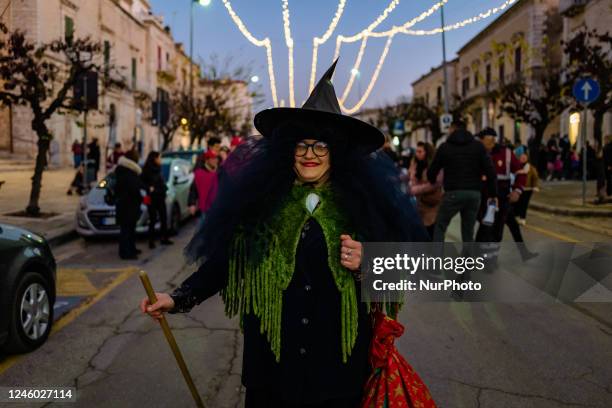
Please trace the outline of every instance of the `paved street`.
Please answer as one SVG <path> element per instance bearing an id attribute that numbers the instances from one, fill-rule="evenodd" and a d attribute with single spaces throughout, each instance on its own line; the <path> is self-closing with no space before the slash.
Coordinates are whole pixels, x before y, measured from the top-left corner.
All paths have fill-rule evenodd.
<path id="1" fill-rule="evenodd" d="M 609 407 L 612 396 L 612 306 L 605 304 L 567 306 L 560 304 L 508 304 L 429 303 L 412 305 L 401 312 L 400 319 L 407 329 L 397 343 L 401 352 L 422 376 L 440 407 Z M 184 265 L 181 250 L 193 232 L 193 225 L 187 225 L 176 239 L 176 245 L 145 252 L 138 264 L 118 260 L 113 240 L 86 242 L 78 239 L 54 249 L 60 265 L 60 302 L 67 302 L 72 309 L 59 320 L 49 341 L 40 349 L 25 356 L 7 357 L 0 364 L 0 385 L 77 386 L 79 407 L 114 406 L 191 406 L 192 401 L 159 327 L 137 310 L 137 303 L 144 293 L 136 273 L 140 267 L 148 272 L 156 290 L 168 290 L 177 284 L 193 270 Z M 241 357 L 241 335 L 236 322 L 225 319 L 220 298 L 215 296 L 187 315 L 170 315 L 169 320 L 201 394 L 209 407 L 242 407 L 243 392 L 240 385 Z M 560 240 L 601 241 L 607 238 L 564 224 L 552 224 L 545 218 L 531 215 L 525 233 L 527 240 Z M 456 221 L 450 231 L 450 240 L 460 234 Z"/>

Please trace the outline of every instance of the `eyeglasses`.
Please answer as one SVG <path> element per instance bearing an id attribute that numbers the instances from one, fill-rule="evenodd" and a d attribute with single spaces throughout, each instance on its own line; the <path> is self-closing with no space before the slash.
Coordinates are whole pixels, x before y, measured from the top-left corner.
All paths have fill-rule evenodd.
<path id="1" fill-rule="evenodd" d="M 295 149 L 295 156 L 302 157 L 306 155 L 309 148 L 312 148 L 313 153 L 318 157 L 322 157 L 326 156 L 329 152 L 329 148 L 327 143 L 321 141 L 317 141 L 317 142 L 310 144 L 303 142 L 297 142 Z"/>

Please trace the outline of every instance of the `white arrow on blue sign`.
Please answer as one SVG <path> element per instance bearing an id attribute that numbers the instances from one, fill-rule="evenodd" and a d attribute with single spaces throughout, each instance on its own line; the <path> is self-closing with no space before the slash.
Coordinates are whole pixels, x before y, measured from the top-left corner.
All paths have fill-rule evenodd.
<path id="1" fill-rule="evenodd" d="M 574 85 L 573 90 L 573 94 L 577 101 L 584 104 L 589 104 L 596 100 L 599 96 L 600 92 L 600 87 L 597 81 L 591 78 L 582 78 L 577 81 Z"/>

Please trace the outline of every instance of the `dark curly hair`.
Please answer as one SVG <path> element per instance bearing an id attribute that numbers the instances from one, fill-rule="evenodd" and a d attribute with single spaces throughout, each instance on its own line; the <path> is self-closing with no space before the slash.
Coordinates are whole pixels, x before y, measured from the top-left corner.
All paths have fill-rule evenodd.
<path id="1" fill-rule="evenodd" d="M 202 262 L 220 251 L 226 250 L 238 225 L 248 231 L 276 212 L 282 200 L 290 192 L 296 177 L 294 170 L 294 145 L 301 139 L 314 139 L 326 141 L 329 145 L 331 166 L 330 183 L 338 198 L 340 207 L 346 211 L 359 239 L 372 242 L 428 241 L 427 234 L 408 196 L 400 191 L 399 175 L 395 166 L 386 154 L 377 152 L 368 153 L 351 144 L 349 135 L 341 135 L 330 125 L 290 122 L 279 125 L 271 137 L 248 137 L 228 158 L 219 171 L 219 188 L 217 196 L 205 219 L 201 229 L 197 231 L 185 250 L 188 262 Z"/>

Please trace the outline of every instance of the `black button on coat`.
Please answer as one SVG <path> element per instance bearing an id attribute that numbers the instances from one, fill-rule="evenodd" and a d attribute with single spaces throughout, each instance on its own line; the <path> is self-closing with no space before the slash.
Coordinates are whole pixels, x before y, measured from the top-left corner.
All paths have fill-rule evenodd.
<path id="1" fill-rule="evenodd" d="M 341 339 L 340 293 L 336 287 L 327 259 L 327 248 L 322 228 L 314 219 L 310 219 L 303 230 L 296 254 L 296 268 L 292 279 L 283 296 L 280 363 L 277 363 L 265 335 L 260 333 L 260 323 L 258 318 L 251 314 L 244 317 L 244 345 L 242 382 L 245 387 L 252 389 L 271 388 L 287 402 L 305 404 L 321 402 L 335 398 L 355 397 L 361 395 L 364 384 L 369 374 L 368 351 L 372 329 L 366 303 L 360 302 L 360 284 L 356 282 L 359 316 L 357 341 L 346 364 L 342 362 Z M 197 304 L 226 286 L 228 261 L 226 256 L 209 261 L 185 281 L 173 295 L 178 311 L 186 311 L 181 304 L 193 302 Z"/>

